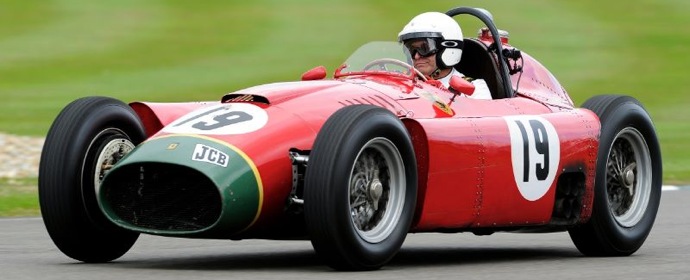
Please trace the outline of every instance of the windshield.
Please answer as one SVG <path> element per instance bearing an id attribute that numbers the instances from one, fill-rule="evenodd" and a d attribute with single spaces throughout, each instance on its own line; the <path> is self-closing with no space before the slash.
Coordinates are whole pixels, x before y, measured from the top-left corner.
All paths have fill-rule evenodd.
<path id="1" fill-rule="evenodd" d="M 396 42 L 386 41 L 374 41 L 366 44 L 360 47 L 344 62 L 345 68 L 341 69 L 340 73 L 345 74 L 352 72 L 373 71 L 383 71 L 401 73 L 408 73 L 411 67 L 412 61 L 406 49 L 402 44 Z M 386 63 L 386 61 L 392 59 L 402 62 L 404 64 Z M 382 58 L 384 62 L 381 62 Z M 376 63 L 378 61 L 381 63 Z"/>

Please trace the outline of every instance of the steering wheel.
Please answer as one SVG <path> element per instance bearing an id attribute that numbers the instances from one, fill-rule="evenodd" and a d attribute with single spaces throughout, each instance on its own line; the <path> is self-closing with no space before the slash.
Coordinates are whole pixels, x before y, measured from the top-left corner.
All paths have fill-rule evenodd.
<path id="1" fill-rule="evenodd" d="M 408 71 L 414 71 L 419 78 L 424 81 L 427 81 L 427 78 L 420 71 L 409 64 L 400 60 L 391 58 L 381 58 L 372 61 L 365 65 L 363 69 L 364 71 L 369 70 L 377 66 L 379 66 L 377 70 L 381 70 L 389 72 L 395 72 L 388 69 L 387 65 L 390 64 L 399 66 L 408 69 Z"/>

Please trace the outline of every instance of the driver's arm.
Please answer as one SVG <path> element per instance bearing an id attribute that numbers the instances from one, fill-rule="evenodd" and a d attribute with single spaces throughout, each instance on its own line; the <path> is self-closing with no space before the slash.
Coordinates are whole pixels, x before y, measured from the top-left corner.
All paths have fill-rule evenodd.
<path id="1" fill-rule="evenodd" d="M 492 98 L 490 91 L 486 82 L 482 79 L 475 79 L 471 81 L 472 83 L 475 87 L 475 91 L 474 92 L 470 97 L 470 98 L 491 100 Z"/>

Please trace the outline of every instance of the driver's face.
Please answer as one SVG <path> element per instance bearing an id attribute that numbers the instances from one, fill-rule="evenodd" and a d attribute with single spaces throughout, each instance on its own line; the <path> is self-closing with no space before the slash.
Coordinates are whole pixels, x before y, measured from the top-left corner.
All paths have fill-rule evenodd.
<path id="1" fill-rule="evenodd" d="M 436 54 L 431 55 L 426 57 L 420 56 L 419 52 L 415 52 L 412 58 L 413 60 L 413 66 L 423 74 L 430 77 L 432 73 L 437 69 L 436 64 Z M 420 39 L 411 42 L 410 45 L 414 48 L 420 48 L 424 44 L 426 44 L 425 40 Z"/>

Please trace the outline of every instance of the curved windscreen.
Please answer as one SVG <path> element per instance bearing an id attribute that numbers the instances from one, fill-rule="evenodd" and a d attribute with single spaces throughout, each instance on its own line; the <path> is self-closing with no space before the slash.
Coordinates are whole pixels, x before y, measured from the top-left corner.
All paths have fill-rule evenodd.
<path id="1" fill-rule="evenodd" d="M 408 73 L 411 67 L 412 61 L 406 48 L 400 43 L 388 41 L 375 41 L 367 43 L 360 47 L 354 52 L 348 58 L 344 63 L 345 67 L 341 71 L 342 74 L 346 74 L 349 72 L 375 71 L 383 71 L 401 73 Z M 392 59 L 404 63 L 399 65 L 391 62 Z"/>

